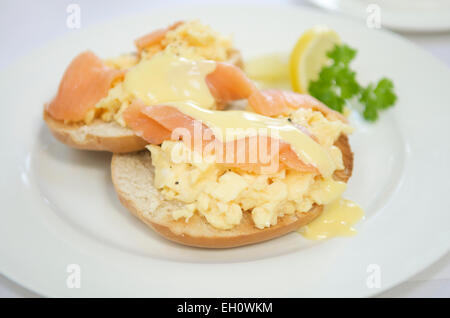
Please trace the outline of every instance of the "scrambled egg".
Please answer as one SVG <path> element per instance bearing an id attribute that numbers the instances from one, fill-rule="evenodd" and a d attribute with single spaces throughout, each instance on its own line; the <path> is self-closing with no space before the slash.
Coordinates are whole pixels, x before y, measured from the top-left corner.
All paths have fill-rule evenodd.
<path id="1" fill-rule="evenodd" d="M 327 120 L 321 112 L 310 109 L 299 109 L 293 112 L 289 116 L 294 123 L 298 123 L 302 126 L 307 127 L 310 132 L 317 138 L 320 144 L 326 147 L 332 147 L 337 148 L 332 146 L 341 133 L 348 134 L 353 133 L 353 127 L 345 124 L 338 120 L 333 121 Z"/>
<path id="2" fill-rule="evenodd" d="M 130 103 L 131 103 L 132 97 L 123 87 L 123 82 L 120 82 L 110 89 L 107 96 L 100 100 L 96 105 L 95 112 L 96 112 L 95 117 L 100 118 L 106 122 L 114 121 L 121 125 L 121 126 L 126 127 L 126 124 L 122 116 L 123 111 L 127 108 Z"/>
<path id="3" fill-rule="evenodd" d="M 139 62 L 139 57 L 135 54 L 132 53 L 128 54 L 124 54 L 114 58 L 111 58 L 104 60 L 105 65 L 112 68 L 120 70 L 127 69 L 128 69 L 134 66 Z"/>
<path id="4" fill-rule="evenodd" d="M 219 61 L 224 61 L 228 59 L 232 48 L 232 43 L 231 38 L 227 36 L 223 36 L 208 26 L 202 24 L 197 20 L 184 23 L 175 29 L 168 32 L 165 38 L 162 42 L 164 49 L 177 55 L 192 59 L 205 59 Z"/>
<path id="5" fill-rule="evenodd" d="M 160 190 L 164 197 L 169 200 L 176 200 L 186 203 L 184 207 L 173 212 L 172 217 L 177 220 L 183 218 L 187 222 L 194 213 L 198 213 L 206 218 L 211 225 L 219 229 L 230 229 L 239 224 L 244 213 L 250 213 L 256 227 L 262 229 L 276 224 L 279 217 L 300 212 L 308 212 L 314 204 L 325 204 L 335 200 L 345 189 L 346 183 L 335 181 L 331 178 L 325 179 L 316 174 L 299 172 L 292 170 L 283 170 L 274 174 L 258 175 L 228 168 L 220 164 L 216 164 L 213 157 L 198 158 L 201 156 L 193 152 L 180 141 L 166 141 L 160 146 L 151 145 L 147 147 L 152 154 L 152 163 L 155 168 L 155 187 Z M 319 143 L 325 147 L 334 161 L 336 170 L 343 169 L 342 152 L 333 144 L 340 134 L 349 132 L 351 128 L 339 121 L 328 121 L 321 113 L 305 109 L 299 109 L 291 115 L 293 121 L 305 125 L 311 132 L 317 136 Z"/>
<path id="6" fill-rule="evenodd" d="M 115 58 L 106 59 L 104 62 L 107 66 L 117 69 L 128 69 L 133 67 L 138 64 L 141 60 L 150 58 L 158 52 L 164 50 L 189 59 L 205 59 L 219 61 L 223 61 L 229 59 L 232 48 L 232 42 L 230 37 L 226 37 L 221 35 L 208 26 L 201 24 L 198 20 L 185 22 L 173 30 L 167 32 L 166 36 L 161 43 L 145 49 L 140 57 L 136 54 L 125 54 Z M 122 83 L 118 82 L 110 89 L 108 95 L 97 103 L 95 109 L 87 113 L 84 120 L 86 124 L 91 123 L 96 117 L 108 122 L 114 121 L 124 127 L 127 126 L 122 118 L 122 114 L 133 98 L 123 87 Z"/>

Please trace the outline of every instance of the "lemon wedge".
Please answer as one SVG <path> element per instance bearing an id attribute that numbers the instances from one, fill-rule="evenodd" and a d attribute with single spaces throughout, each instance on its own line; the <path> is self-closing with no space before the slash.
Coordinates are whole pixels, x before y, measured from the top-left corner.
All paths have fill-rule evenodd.
<path id="1" fill-rule="evenodd" d="M 325 54 L 329 51 L 337 44 L 341 42 L 339 35 L 331 29 L 325 26 L 315 26 L 304 33 L 297 42 L 291 54 L 289 66 L 291 82 L 293 90 L 300 93 L 308 93 L 308 88 L 310 81 L 317 80 L 322 67 L 328 63 L 329 59 Z"/>

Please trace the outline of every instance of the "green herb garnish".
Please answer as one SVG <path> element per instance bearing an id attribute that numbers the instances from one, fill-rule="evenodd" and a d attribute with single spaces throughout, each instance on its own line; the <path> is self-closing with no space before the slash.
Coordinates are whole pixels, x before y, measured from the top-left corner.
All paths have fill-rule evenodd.
<path id="1" fill-rule="evenodd" d="M 320 72 L 319 77 L 316 81 L 311 81 L 308 89 L 311 95 L 320 100 L 332 109 L 342 113 L 347 100 L 356 97 L 363 106 L 362 114 L 365 119 L 369 121 L 376 121 L 378 118 L 378 111 L 393 106 L 397 98 L 394 92 L 394 86 L 391 80 L 383 77 L 377 84 L 370 84 L 366 87 L 362 87 L 356 80 L 356 73 L 351 69 L 349 65 L 356 55 L 356 50 L 351 48 L 347 44 L 337 45 L 326 54 L 331 59 L 331 64 L 323 67 Z"/>

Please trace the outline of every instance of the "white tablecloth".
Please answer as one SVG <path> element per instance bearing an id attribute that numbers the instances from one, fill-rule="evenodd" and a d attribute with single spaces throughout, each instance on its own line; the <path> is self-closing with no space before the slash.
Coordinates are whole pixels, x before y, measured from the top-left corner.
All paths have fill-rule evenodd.
<path id="1" fill-rule="evenodd" d="M 168 1 L 161 1 L 135 0 L 131 1 L 117 0 L 98 0 L 94 1 L 84 0 L 63 1 L 45 0 L 36 1 L 26 0 L 5 0 L 0 2 L 0 42 L 2 46 L 0 53 L 0 70 L 32 49 L 70 32 L 65 23 L 67 14 L 66 10 L 69 3 L 78 3 L 82 10 L 82 28 L 108 19 L 145 10 L 152 6 L 166 5 Z M 450 297 L 450 255 L 448 255 L 424 271 L 400 285 L 380 295 L 387 297 Z M 401 34 L 405 37 L 419 45 L 450 66 L 450 32 L 445 33 L 423 34 Z M 0 275 L 0 297 L 38 297 L 40 296 L 16 284 L 4 276 Z M 303 0 L 290 1 L 262 0 L 229 0 L 225 2 L 277 3 L 284 2 L 293 3 L 297 5 L 312 6 Z M 183 2 L 180 0 L 171 0 L 174 5 Z"/>

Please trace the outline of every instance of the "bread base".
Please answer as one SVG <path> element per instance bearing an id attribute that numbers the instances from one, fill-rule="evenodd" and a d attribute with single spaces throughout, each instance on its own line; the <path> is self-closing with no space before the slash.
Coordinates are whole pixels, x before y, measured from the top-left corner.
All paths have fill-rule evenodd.
<path id="1" fill-rule="evenodd" d="M 125 128 L 114 122 L 107 122 L 97 119 L 88 125 L 75 123 L 71 124 L 66 124 L 60 121 L 53 119 L 45 110 L 43 118 L 54 137 L 63 143 L 71 147 L 79 149 L 97 151 L 107 151 L 115 153 L 125 153 L 138 151 L 144 149 L 148 142 L 136 135 L 132 130 Z"/>
<path id="2" fill-rule="evenodd" d="M 296 230 L 309 223 L 321 214 L 323 206 L 315 206 L 306 213 L 298 213 L 294 215 L 287 215 L 278 219 L 278 224 L 261 230 L 255 227 L 249 213 L 244 213 L 241 223 L 230 230 L 221 230 L 209 225 L 204 217 L 196 214 L 190 218 L 186 223 L 184 219 L 174 220 L 171 215 L 172 211 L 182 206 L 182 202 L 165 200 L 158 190 L 154 186 L 154 169 L 151 163 L 151 158 L 148 150 L 139 153 L 125 154 L 117 154 L 113 156 L 111 167 L 113 183 L 122 204 L 133 214 L 158 233 L 170 240 L 185 245 L 207 248 L 228 248 L 252 244 L 275 238 Z M 353 154 L 349 145 L 347 136 L 342 135 L 335 144 L 342 150 L 345 169 L 335 172 L 334 179 L 347 182 L 351 175 L 353 167 Z"/>

